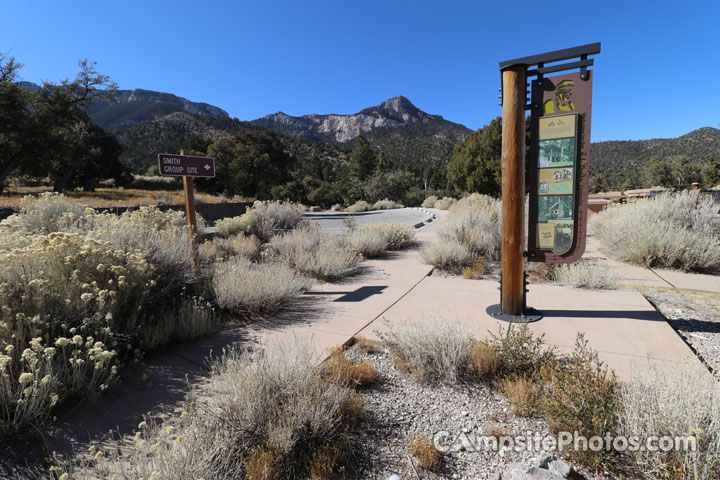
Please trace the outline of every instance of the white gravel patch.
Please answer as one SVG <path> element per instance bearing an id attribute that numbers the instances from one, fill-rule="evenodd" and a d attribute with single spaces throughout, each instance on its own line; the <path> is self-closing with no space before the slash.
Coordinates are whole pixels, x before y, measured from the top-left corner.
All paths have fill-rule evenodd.
<path id="1" fill-rule="evenodd" d="M 512 408 L 507 400 L 484 385 L 472 384 L 445 385 L 439 384 L 422 384 L 408 374 L 397 370 L 388 352 L 365 354 L 353 348 L 349 355 L 364 357 L 376 367 L 379 373 L 378 382 L 363 391 L 368 412 L 366 424 L 361 439 L 367 454 L 367 459 L 356 474 L 358 478 L 386 479 L 396 474 L 401 478 L 431 478 L 478 479 L 493 478 L 511 463 L 528 461 L 544 453 L 537 451 L 452 451 L 444 453 L 442 468 L 436 473 L 424 471 L 409 453 L 406 443 L 418 433 L 423 433 L 432 440 L 437 432 L 448 432 L 455 438 L 463 433 L 469 438 L 479 435 L 489 435 L 494 431 L 508 435 L 549 434 L 547 423 L 541 418 L 522 418 L 512 413 Z"/>

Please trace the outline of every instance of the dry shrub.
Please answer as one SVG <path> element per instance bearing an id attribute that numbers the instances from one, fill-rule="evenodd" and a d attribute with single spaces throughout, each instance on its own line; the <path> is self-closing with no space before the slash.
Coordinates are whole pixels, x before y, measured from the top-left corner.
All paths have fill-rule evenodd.
<path id="1" fill-rule="evenodd" d="M 344 211 L 352 213 L 363 212 L 371 210 L 372 206 L 367 202 L 363 200 L 358 200 L 353 204 L 344 209 L 346 210 Z"/>
<path id="2" fill-rule="evenodd" d="M 0 429 L 4 434 L 31 424 L 38 424 L 48 417 L 53 406 L 70 397 L 90 396 L 106 388 L 116 376 L 118 367 L 140 355 L 144 349 L 203 334 L 216 327 L 216 318 L 203 300 L 187 300 L 186 282 L 193 278 L 190 266 L 190 253 L 182 212 L 162 212 L 152 207 L 145 207 L 119 215 L 99 214 L 91 209 L 78 210 L 60 195 L 49 194 L 24 199 L 22 212 L 3 222 L 0 231 L 0 351 L 2 355 L 2 382 L 9 382 L 0 399 Z"/>
<path id="3" fill-rule="evenodd" d="M 524 417 L 529 417 L 533 415 L 537 412 L 541 396 L 540 392 L 540 388 L 537 382 L 523 375 L 504 378 L 499 383 L 499 389 L 501 393 L 507 397 L 513 406 L 513 412 L 517 415 Z"/>
<path id="4" fill-rule="evenodd" d="M 385 237 L 373 231 L 365 229 L 359 229 L 355 228 L 344 241 L 354 250 L 354 251 L 366 258 L 373 258 L 381 256 L 387 249 L 388 243 Z"/>
<path id="5" fill-rule="evenodd" d="M 410 324 L 400 333 L 378 334 L 392 354 L 399 368 L 410 371 L 418 380 L 425 382 L 438 381 L 454 383 L 462 376 L 466 368 L 468 356 L 469 332 L 459 325 L 455 323 L 436 318 L 431 318 Z"/>
<path id="6" fill-rule="evenodd" d="M 576 263 L 555 265 L 552 269 L 552 277 L 554 281 L 562 285 L 578 288 L 599 289 L 611 289 L 616 287 L 617 278 L 608 268 L 587 262 L 578 262 Z"/>
<path id="7" fill-rule="evenodd" d="M 496 373 L 506 376 L 513 376 L 526 375 L 532 378 L 537 377 L 543 367 L 553 367 L 557 361 L 557 355 L 553 348 L 547 346 L 544 341 L 544 336 L 534 337 L 527 324 L 509 324 L 506 330 L 499 326 L 498 334 L 492 334 L 487 343 L 499 361 L 499 368 Z"/>
<path id="8" fill-rule="evenodd" d="M 2 222 L 6 225 L 11 225 L 25 232 L 45 234 L 56 232 L 68 232 L 80 230 L 85 217 L 94 214 L 93 209 L 87 209 L 80 205 L 69 202 L 62 194 L 45 192 L 36 197 L 29 195 L 21 199 L 19 213 L 11 216 Z"/>
<path id="9" fill-rule="evenodd" d="M 701 271 L 711 273 L 720 271 L 720 217 L 717 213 L 720 206 L 711 196 L 695 192 L 685 192 L 673 194 L 664 194 L 652 199 L 646 199 L 623 205 L 613 205 L 593 217 L 590 224 L 591 231 L 597 236 L 609 253 L 621 260 L 652 267 L 662 267 Z"/>
<path id="10" fill-rule="evenodd" d="M 424 200 L 421 205 L 424 208 L 434 208 L 436 202 L 437 202 L 438 198 L 434 195 L 430 195 L 425 199 Z"/>
<path id="11" fill-rule="evenodd" d="M 553 269 L 551 264 L 534 262 L 526 262 L 526 271 L 528 275 L 528 282 L 533 283 L 543 283 L 548 282 L 553 280 Z"/>
<path id="12" fill-rule="evenodd" d="M 276 312 L 293 301 L 302 293 L 311 287 L 312 283 L 308 278 L 299 275 L 292 270 L 282 265 L 269 263 L 255 264 L 242 257 L 235 257 L 216 265 L 212 279 L 212 284 L 217 302 L 221 308 L 243 314 L 254 316 L 269 315 Z"/>
<path id="13" fill-rule="evenodd" d="M 405 224 L 394 222 L 365 225 L 359 227 L 358 231 L 371 233 L 381 238 L 387 245 L 387 250 L 403 250 L 413 245 L 415 241 L 415 232 L 412 226 Z"/>
<path id="14" fill-rule="evenodd" d="M 277 201 L 257 202 L 239 217 L 218 220 L 215 225 L 220 236 L 229 236 L 240 233 L 257 236 L 262 242 L 267 242 L 278 233 L 294 229 L 307 224 L 302 206 L 294 204 Z"/>
<path id="15" fill-rule="evenodd" d="M 364 359 L 353 360 L 347 359 L 344 347 L 338 347 L 332 351 L 330 356 L 325 362 L 323 366 L 325 372 L 330 380 L 339 384 L 355 386 L 366 386 L 371 384 L 376 380 L 378 373 L 374 366 L 368 361 Z"/>
<path id="16" fill-rule="evenodd" d="M 386 199 L 379 200 L 372 205 L 371 210 L 381 210 L 394 209 L 403 208 L 403 205 L 394 201 L 384 198 Z"/>
<path id="17" fill-rule="evenodd" d="M 241 256 L 251 261 L 256 261 L 260 258 L 261 250 L 261 245 L 259 240 L 254 236 L 246 236 L 242 233 L 225 238 L 216 238 L 211 241 L 207 241 L 200 245 L 200 256 L 208 261 L 213 261 L 220 260 L 235 256 Z"/>
<path id="18" fill-rule="evenodd" d="M 445 223 L 438 232 L 442 242 L 454 241 L 463 245 L 469 250 L 474 257 L 482 256 L 492 261 L 500 259 L 501 237 L 501 228 L 500 201 L 488 196 L 477 194 L 473 194 L 460 200 L 452 207 Z"/>
<path id="19" fill-rule="evenodd" d="M 246 476 L 248 480 L 271 480 L 277 478 L 276 465 L 280 463 L 282 454 L 279 450 L 270 448 L 258 448 L 244 463 Z"/>
<path id="20" fill-rule="evenodd" d="M 116 376 L 119 354 L 130 350 L 140 312 L 137 307 L 147 300 L 154 270 L 139 252 L 125 252 L 108 243 L 74 234 L 53 233 L 33 236 L 25 248 L 0 252 L 0 366 L 0 435 L 34 423 L 39 423 L 47 417 L 52 406 L 73 395 L 89 395 L 105 388 Z"/>
<path id="21" fill-rule="evenodd" d="M 499 441 L 502 436 L 503 437 L 507 436 L 507 432 L 506 432 L 500 427 L 495 423 L 492 423 L 488 429 L 486 435 L 497 438 L 499 444 Z"/>
<path id="22" fill-rule="evenodd" d="M 440 467 L 442 457 L 440 452 L 435 447 L 431 439 L 426 434 L 420 433 L 414 436 L 407 444 L 408 451 L 417 459 L 421 467 L 426 470 L 434 471 Z"/>
<path id="23" fill-rule="evenodd" d="M 365 353 L 373 353 L 377 350 L 373 342 L 363 337 L 355 337 L 355 344 L 359 349 Z"/>
<path id="24" fill-rule="evenodd" d="M 596 352 L 592 351 L 582 334 L 578 334 L 575 349 L 570 356 L 551 366 L 544 366 L 539 374 L 543 390 L 542 411 L 547 418 L 553 432 L 575 432 L 589 439 L 594 436 L 603 437 L 606 433 L 615 434 L 618 430 L 618 419 L 621 407 L 619 396 L 620 387 L 613 372 L 608 371 L 599 360 Z M 611 467 L 616 463 L 617 452 L 601 450 L 597 452 L 572 449 L 567 452 L 569 457 L 576 459 L 590 467 Z"/>
<path id="25" fill-rule="evenodd" d="M 63 467 L 75 479 L 106 478 L 157 479 L 288 478 L 324 478 L 341 472 L 355 444 L 354 425 L 346 420 L 347 405 L 356 401 L 352 390 L 324 379 L 308 345 L 295 344 L 276 344 L 263 351 L 245 352 L 229 351 L 212 365 L 212 373 L 206 385 L 192 395 L 178 424 L 172 430 L 165 427 L 144 427 L 135 440 L 113 452 L 108 451 L 102 460 L 79 461 Z"/>
<path id="26" fill-rule="evenodd" d="M 463 278 L 468 279 L 481 279 L 485 272 L 485 265 L 484 261 L 476 261 L 472 266 L 464 268 L 462 271 Z"/>
<path id="27" fill-rule="evenodd" d="M 272 259 L 286 265 L 302 274 L 326 281 L 333 281 L 356 273 L 363 258 L 340 239 L 322 232 L 317 228 L 303 228 L 274 237 L 270 243 L 269 253 Z"/>
<path id="28" fill-rule="evenodd" d="M 427 263 L 434 266 L 440 270 L 452 273 L 458 273 L 468 266 L 474 263 L 475 258 L 468 248 L 461 244 L 453 240 L 448 240 L 424 245 L 420 252 L 422 259 Z"/>
<path id="29" fill-rule="evenodd" d="M 456 198 L 448 197 L 444 197 L 436 201 L 435 201 L 432 207 L 438 209 L 443 210 L 447 210 L 454 206 L 457 202 Z"/>
<path id="30" fill-rule="evenodd" d="M 207 302 L 199 298 L 192 298 L 188 299 L 182 299 L 165 308 L 162 315 L 153 314 L 151 318 L 145 317 L 139 326 L 141 339 L 139 343 L 142 350 L 149 351 L 164 346 L 190 340 L 207 335 L 217 330 L 220 324 L 220 320 L 215 313 L 215 309 Z"/>
<path id="31" fill-rule="evenodd" d="M 622 412 L 620 416 L 620 434 L 645 439 L 651 436 L 667 436 L 688 435 L 694 438 L 697 448 L 693 451 L 674 450 L 667 452 L 645 450 L 629 453 L 639 470 L 648 477 L 687 479 L 708 479 L 717 478 L 717 473 L 720 469 L 720 393 L 715 382 L 707 374 L 690 365 L 669 372 L 661 370 L 655 362 L 649 360 L 646 368 L 634 373 L 632 380 L 621 387 Z"/>
<path id="32" fill-rule="evenodd" d="M 472 339 L 469 344 L 469 351 L 467 373 L 470 377 L 479 380 L 491 380 L 496 376 L 500 368 L 500 360 L 494 349 L 489 346 L 487 342 Z"/>

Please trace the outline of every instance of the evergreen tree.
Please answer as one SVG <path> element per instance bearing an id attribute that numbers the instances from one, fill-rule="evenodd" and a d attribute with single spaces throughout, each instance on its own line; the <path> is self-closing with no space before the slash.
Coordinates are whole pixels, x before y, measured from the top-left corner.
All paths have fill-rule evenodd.
<path id="1" fill-rule="evenodd" d="M 499 195 L 501 182 L 501 118 L 497 117 L 486 126 L 468 135 L 463 142 L 455 147 L 452 157 L 447 167 L 447 179 L 458 191 L 470 193 L 476 192 L 491 195 Z"/>
<path id="2" fill-rule="evenodd" d="M 703 176 L 703 183 L 709 186 L 714 186 L 720 183 L 720 162 L 714 159 L 714 157 L 710 157 L 704 169 Z"/>
<path id="3" fill-rule="evenodd" d="M 366 138 L 361 133 L 355 141 L 355 144 L 350 157 L 350 163 L 348 167 L 350 175 L 357 181 L 361 182 L 368 178 L 374 172 L 376 165 L 376 156 Z"/>

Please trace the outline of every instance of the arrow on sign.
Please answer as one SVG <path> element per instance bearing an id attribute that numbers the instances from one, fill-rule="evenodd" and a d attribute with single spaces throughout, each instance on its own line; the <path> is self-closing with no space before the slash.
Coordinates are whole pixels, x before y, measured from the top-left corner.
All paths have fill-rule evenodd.
<path id="1" fill-rule="evenodd" d="M 211 169 L 211 166 L 210 165 L 206 163 L 204 166 L 204 167 L 206 171 Z"/>

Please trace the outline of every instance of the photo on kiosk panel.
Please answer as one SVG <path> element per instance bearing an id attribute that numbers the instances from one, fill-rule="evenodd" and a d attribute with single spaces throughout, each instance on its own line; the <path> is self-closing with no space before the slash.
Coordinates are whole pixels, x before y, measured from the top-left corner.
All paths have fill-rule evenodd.
<path id="1" fill-rule="evenodd" d="M 574 168 L 549 168 L 547 169 L 538 169 L 538 192 L 540 195 L 553 194 L 573 194 Z"/>
<path id="2" fill-rule="evenodd" d="M 560 167 L 570 167 L 574 166 L 575 155 L 576 151 L 575 146 L 575 138 L 569 138 L 545 140 L 539 141 L 538 168 Z"/>
<path id="3" fill-rule="evenodd" d="M 573 236 L 573 230 L 574 226 L 572 222 L 560 220 L 556 220 L 549 223 L 537 223 L 537 248 L 553 250 L 556 254 L 564 254 L 571 248 Z"/>
<path id="4" fill-rule="evenodd" d="M 573 195 L 542 195 L 538 197 L 538 223 L 544 223 L 551 222 L 555 220 L 572 220 Z"/>

